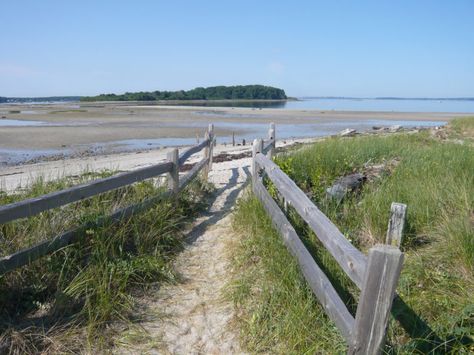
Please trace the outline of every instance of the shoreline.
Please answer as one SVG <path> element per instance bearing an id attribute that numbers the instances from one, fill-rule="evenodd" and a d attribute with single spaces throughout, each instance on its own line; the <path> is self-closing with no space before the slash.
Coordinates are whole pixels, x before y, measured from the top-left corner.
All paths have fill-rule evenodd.
<path id="1" fill-rule="evenodd" d="M 452 118 L 466 116 L 464 113 L 425 113 L 353 111 L 293 110 L 288 109 L 266 108 L 261 109 L 237 107 L 158 106 L 132 105 L 127 101 L 125 105 L 105 104 L 98 105 L 52 104 L 0 105 L 0 166 L 13 165 L 20 163 L 58 158 L 69 159 L 73 157 L 102 155 L 111 153 L 132 152 L 176 146 L 194 145 L 198 137 L 202 138 L 208 124 L 214 123 L 218 143 L 230 143 L 234 134 L 236 142 L 251 141 L 257 137 L 266 136 L 268 124 L 272 122 L 279 126 L 277 137 L 281 139 L 297 139 L 331 135 L 348 128 L 369 132 L 373 126 L 383 126 L 400 125 L 404 127 L 443 125 Z"/>
<path id="2" fill-rule="evenodd" d="M 86 172 L 109 170 L 120 172 L 143 168 L 166 160 L 168 152 L 175 148 L 185 149 L 190 146 L 181 146 L 179 147 L 167 147 L 160 149 L 130 152 L 122 152 L 111 154 L 95 154 L 76 156 L 67 158 L 39 160 L 17 165 L 5 166 L 0 172 L 0 191 L 13 192 L 24 188 L 39 178 L 49 181 L 63 177 L 80 175 Z M 214 157 L 218 163 L 236 159 L 242 159 L 251 154 L 252 145 L 250 141 L 246 146 L 238 145 L 234 146 L 221 144 L 217 144 L 214 149 Z M 284 139 L 277 139 L 276 149 L 286 149 L 294 146 L 313 143 L 330 137 L 334 135 L 306 138 Z M 366 135 L 379 135 L 392 134 L 398 131 L 382 130 L 376 130 L 369 132 L 358 132 L 355 134 Z M 202 151 L 190 158 L 188 163 L 192 164 L 202 159 Z M 417 132 L 421 129 L 405 129 L 404 132 Z"/>
<path id="3" fill-rule="evenodd" d="M 73 176 L 93 171 L 110 170 L 119 172 L 137 169 L 155 164 L 160 162 L 166 160 L 168 152 L 175 148 L 182 149 L 188 148 L 190 146 L 184 146 L 180 147 L 168 147 L 154 150 L 131 152 L 124 152 L 112 154 L 104 154 L 74 157 L 66 159 L 51 160 L 32 162 L 25 164 L 8 166 L 1 169 L 0 174 L 0 191 L 12 192 L 24 188 L 33 181 L 38 178 L 42 178 L 48 181 L 67 176 Z M 233 146 L 219 144 L 214 147 L 214 157 L 221 155 L 231 155 L 240 156 L 251 152 L 252 148 L 252 144 Z M 311 143 L 317 141 L 321 137 L 307 138 L 291 140 L 277 140 L 277 148 L 281 148 L 288 147 L 293 145 Z M 202 151 L 189 159 L 188 163 L 192 164 L 202 159 Z"/>

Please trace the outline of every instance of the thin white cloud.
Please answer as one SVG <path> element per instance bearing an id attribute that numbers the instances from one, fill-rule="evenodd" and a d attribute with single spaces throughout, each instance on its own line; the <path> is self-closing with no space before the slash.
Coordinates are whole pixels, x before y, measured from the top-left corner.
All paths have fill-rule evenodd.
<path id="1" fill-rule="evenodd" d="M 0 77 L 13 78 L 25 78 L 34 76 L 38 74 L 38 72 L 28 67 L 20 65 L 8 63 L 1 63 L 0 61 Z"/>
<path id="2" fill-rule="evenodd" d="M 274 62 L 270 62 L 267 66 L 267 70 L 271 73 L 276 75 L 280 75 L 284 72 L 285 68 L 284 64 L 278 61 L 272 61 Z"/>

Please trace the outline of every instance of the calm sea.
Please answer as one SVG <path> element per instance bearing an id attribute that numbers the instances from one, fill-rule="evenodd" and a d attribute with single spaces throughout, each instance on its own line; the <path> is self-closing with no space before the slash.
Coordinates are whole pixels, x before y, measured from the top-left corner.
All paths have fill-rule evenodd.
<path id="1" fill-rule="evenodd" d="M 309 99 L 301 98 L 297 101 L 275 102 L 211 102 L 198 104 L 194 103 L 189 103 L 189 105 L 196 106 L 221 107 L 244 107 L 267 108 L 293 109 L 306 110 L 322 110 L 326 111 L 335 110 L 358 111 L 418 112 L 437 112 L 460 113 L 474 113 L 474 100 L 439 100 L 425 99 L 421 100 L 411 99 L 407 100 L 387 99 L 341 99 L 319 98 L 311 98 Z M 186 105 L 184 102 L 179 105 Z"/>

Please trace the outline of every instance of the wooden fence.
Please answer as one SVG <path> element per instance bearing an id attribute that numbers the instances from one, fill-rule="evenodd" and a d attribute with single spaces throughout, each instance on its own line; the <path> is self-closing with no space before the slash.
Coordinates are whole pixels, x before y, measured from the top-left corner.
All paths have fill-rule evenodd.
<path id="1" fill-rule="evenodd" d="M 211 168 L 214 142 L 214 132 L 212 123 L 206 132 L 204 141 L 186 150 L 180 154 L 177 148 L 170 151 L 165 162 L 132 171 L 119 174 L 109 177 L 95 180 L 63 190 L 18 202 L 0 206 L 0 224 L 23 218 L 31 217 L 44 211 L 82 200 L 96 195 L 122 187 L 167 173 L 168 177 L 168 189 L 161 194 L 150 198 L 140 203 L 117 210 L 112 215 L 101 217 L 93 223 L 86 224 L 28 248 L 0 258 L 0 275 L 28 264 L 44 256 L 52 253 L 67 245 L 75 242 L 85 237 L 84 231 L 93 226 L 102 225 L 109 221 L 116 222 L 150 208 L 158 202 L 165 198 L 176 194 L 183 189 L 203 170 L 204 179 L 207 179 L 208 173 Z M 205 150 L 204 158 L 199 162 L 183 177 L 179 178 L 179 169 L 193 154 Z"/>
<path id="2" fill-rule="evenodd" d="M 390 315 L 391 308 L 403 262 L 403 254 L 399 248 L 405 215 L 406 206 L 401 204 L 392 204 L 392 214 L 387 235 L 387 244 L 377 245 L 370 249 L 367 256 L 352 245 L 329 219 L 312 202 L 306 195 L 271 159 L 275 146 L 275 127 L 271 124 L 268 140 L 254 140 L 252 166 L 253 191 L 263 204 L 275 227 L 281 235 L 286 246 L 296 259 L 308 284 L 328 315 L 341 332 L 347 343 L 349 354 L 379 354 L 384 344 L 386 329 Z M 331 254 L 343 270 L 361 291 L 355 318 L 349 311 L 330 281 L 315 261 L 300 239 L 284 213 L 263 185 L 263 176 L 267 177 L 273 184 L 286 206 L 290 204 L 314 232 L 323 245 Z"/>

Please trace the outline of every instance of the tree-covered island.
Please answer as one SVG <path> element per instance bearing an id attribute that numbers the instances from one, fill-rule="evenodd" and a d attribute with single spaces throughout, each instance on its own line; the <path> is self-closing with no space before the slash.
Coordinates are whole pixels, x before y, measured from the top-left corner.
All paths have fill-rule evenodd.
<path id="1" fill-rule="evenodd" d="M 240 86 L 226 86 L 200 87 L 186 91 L 164 91 L 142 92 L 127 92 L 121 95 L 113 94 L 103 94 L 95 96 L 89 96 L 81 97 L 80 101 L 149 101 L 172 100 L 287 100 L 285 90 L 269 86 L 259 85 L 248 85 Z"/>

